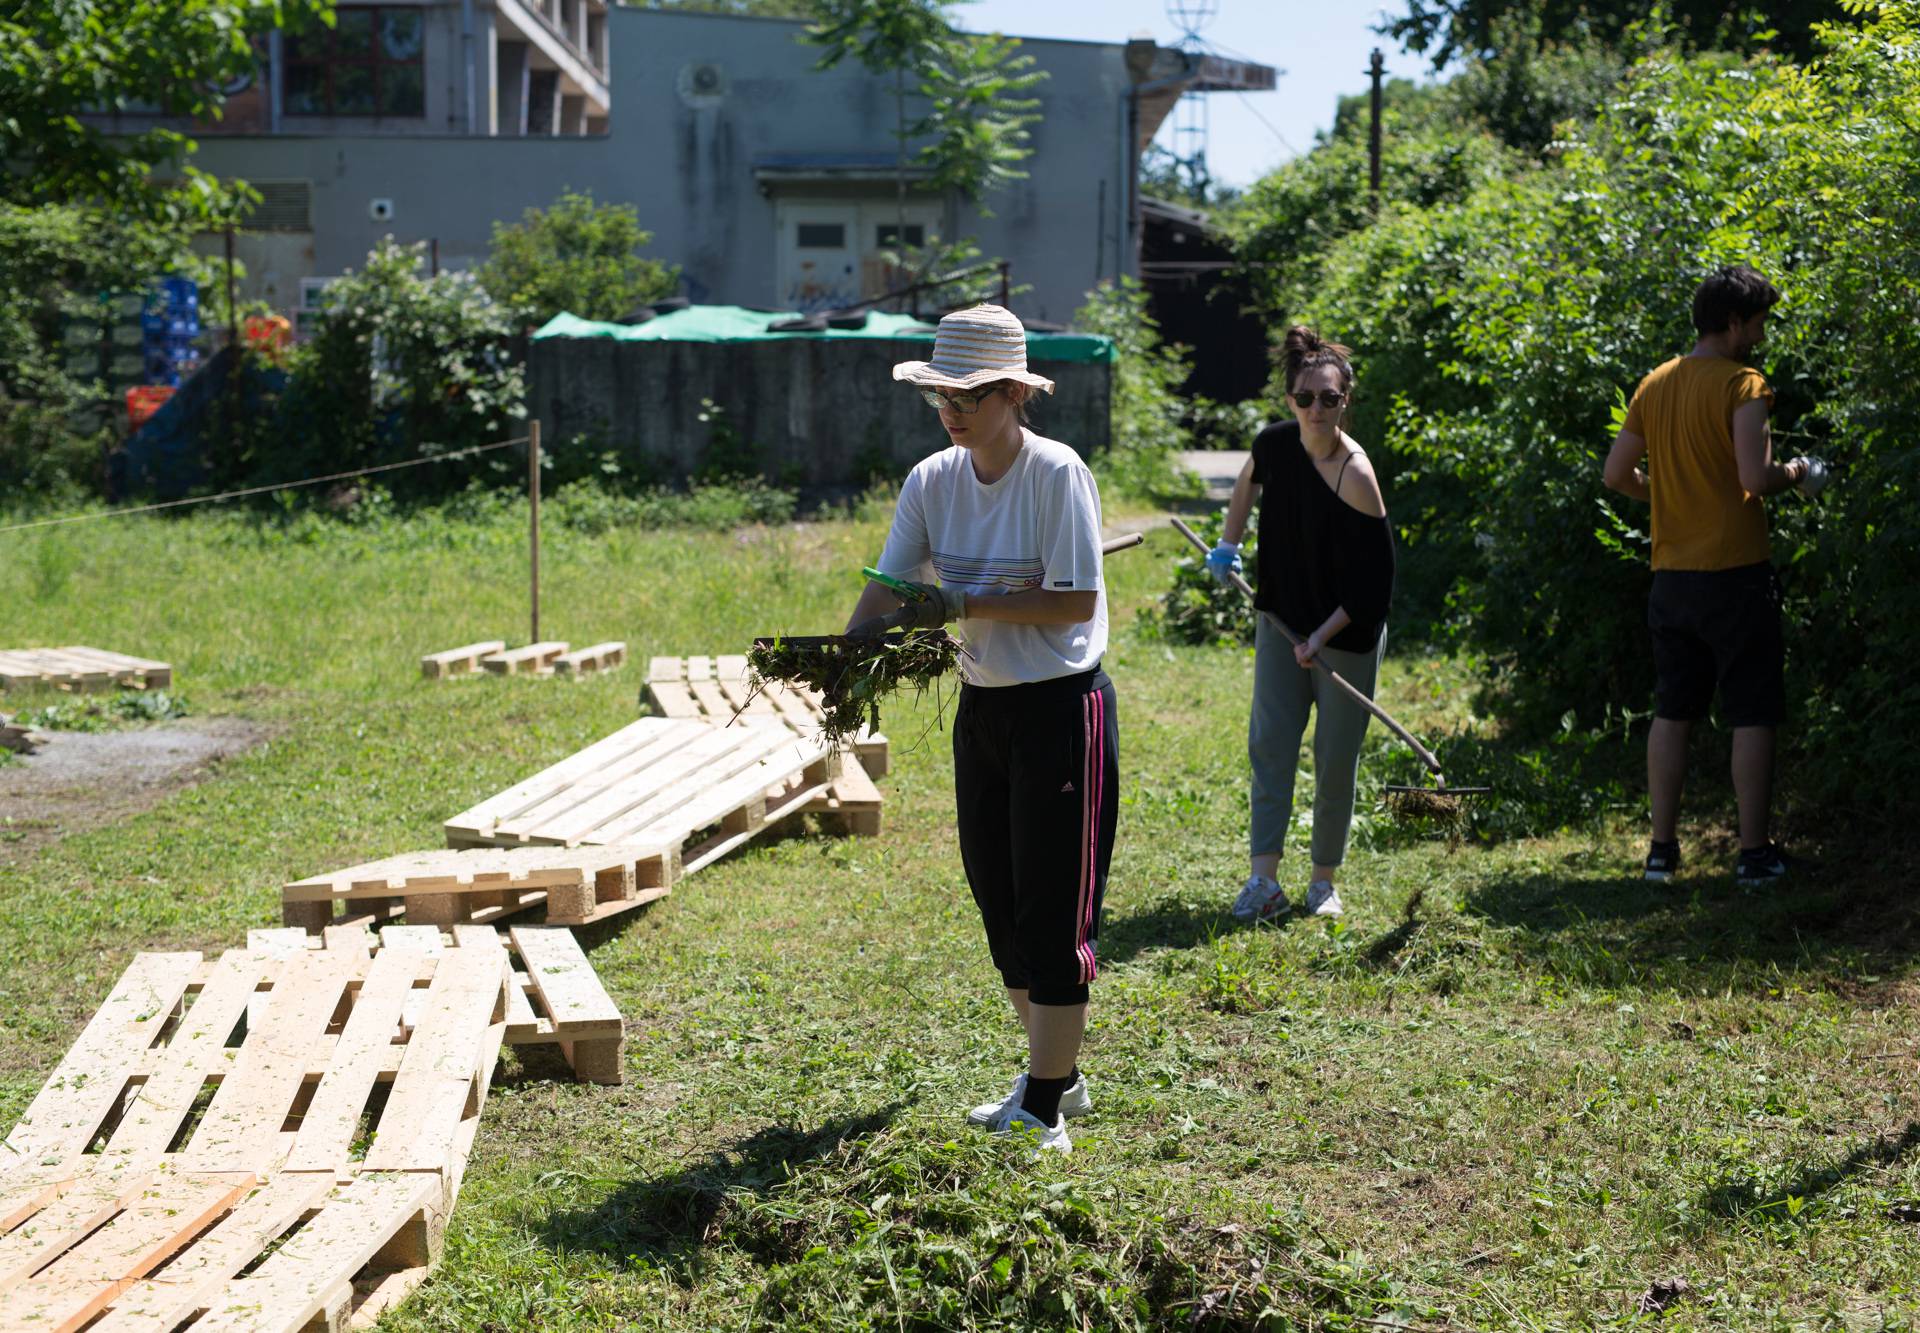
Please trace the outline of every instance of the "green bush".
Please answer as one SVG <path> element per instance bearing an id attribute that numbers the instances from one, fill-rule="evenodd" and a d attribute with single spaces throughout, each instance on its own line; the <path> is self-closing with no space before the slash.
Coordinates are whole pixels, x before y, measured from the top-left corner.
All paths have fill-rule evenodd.
<path id="1" fill-rule="evenodd" d="M 1092 460 L 1103 487 L 1124 496 L 1146 499 L 1203 494 L 1200 480 L 1179 466 L 1177 453 L 1190 447 L 1191 437 L 1185 421 L 1188 405 L 1177 392 L 1189 373 L 1182 350 L 1162 344 L 1157 325 L 1147 313 L 1147 295 L 1136 280 L 1123 277 L 1118 286 L 1102 282 L 1075 315 L 1074 328 L 1112 338 L 1114 346 L 1110 444 Z"/>
<path id="2" fill-rule="evenodd" d="M 1176 562 L 1174 582 L 1157 607 L 1142 613 L 1151 631 L 1180 643 L 1234 643 L 1250 646 L 1254 641 L 1255 614 L 1251 601 L 1237 589 L 1217 583 L 1205 567 L 1205 557 L 1196 550 Z M 1258 508 L 1250 517 L 1242 542 L 1242 561 L 1250 582 L 1254 582 L 1257 559 Z M 1211 546 L 1220 539 L 1224 525 L 1224 512 L 1216 512 L 1189 525 Z"/>
<path id="3" fill-rule="evenodd" d="M 518 224 L 494 224 L 490 256 L 478 272 L 483 287 L 510 310 L 517 324 L 534 328 L 564 311 L 586 319 L 618 320 L 642 305 L 670 296 L 678 287 L 679 269 L 638 253 L 652 240 L 631 204 L 596 203 L 590 192 L 566 191 L 549 209 L 528 209 Z"/>
<path id="4" fill-rule="evenodd" d="M 522 432 L 524 381 L 522 367 L 512 353 L 509 316 L 468 273 L 424 274 L 424 246 L 401 246 L 388 238 L 369 254 L 365 268 L 329 284 L 316 336 L 288 358 L 286 387 L 245 394 L 234 422 L 215 421 L 208 433 L 214 459 L 209 488 L 292 480 L 441 454 L 505 439 Z M 450 493 L 478 477 L 518 486 L 525 473 L 524 455 L 501 451 L 431 467 L 388 473 L 384 483 L 403 498 Z M 219 395 L 215 409 L 225 409 L 229 396 Z"/>

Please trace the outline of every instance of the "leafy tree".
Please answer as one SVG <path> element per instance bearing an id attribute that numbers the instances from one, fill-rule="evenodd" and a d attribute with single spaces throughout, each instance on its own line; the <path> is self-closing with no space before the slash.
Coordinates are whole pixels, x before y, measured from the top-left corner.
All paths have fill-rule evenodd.
<path id="1" fill-rule="evenodd" d="M 229 87 L 256 75 L 259 58 L 255 42 L 270 31 L 332 21 L 332 0 L 199 0 L 186 4 L 154 0 L 15 0 L 0 9 L 0 199 L 18 203 L 73 202 L 100 206 L 176 228 L 218 216 L 231 206 L 231 197 L 209 175 L 175 165 L 193 149 L 192 139 L 178 129 L 163 127 L 110 137 L 85 117 L 91 112 L 115 109 L 188 121 L 218 118 Z M 160 175 L 176 177 L 178 185 L 161 184 Z"/>
<path id="2" fill-rule="evenodd" d="M 590 192 L 567 191 L 548 210 L 528 209 L 518 224 L 494 224 L 490 256 L 478 274 L 486 291 L 510 309 L 521 323 L 539 325 L 564 310 L 587 319 L 617 320 L 643 304 L 671 295 L 678 284 L 679 269 L 639 254 L 653 236 L 642 228 L 633 205 L 596 203 Z"/>
<path id="3" fill-rule="evenodd" d="M 1046 71 L 1035 70 L 1033 57 L 1019 54 L 1020 41 L 995 34 L 974 36 L 954 34 L 942 46 L 940 57 L 924 69 L 919 90 L 929 103 L 928 111 L 907 133 L 928 138 L 915 157 L 932 168 L 932 183 L 977 203 L 992 192 L 1028 176 L 1021 164 L 1031 155 L 1029 126 L 1039 121 L 1037 98 L 1025 95 L 1047 79 Z"/>
<path id="4" fill-rule="evenodd" d="M 1193 495 L 1198 489 L 1198 479 L 1180 467 L 1177 454 L 1190 445 L 1190 435 L 1184 420 L 1188 407 L 1178 390 L 1189 374 L 1184 348 L 1163 344 L 1158 326 L 1148 313 L 1146 293 L 1137 280 L 1123 276 L 1118 286 L 1103 281 L 1074 316 L 1074 328 L 1112 338 L 1115 350 L 1110 416 L 1111 436 L 1107 449 L 1093 460 L 1104 485 L 1132 497 L 1146 499 Z"/>
<path id="5" fill-rule="evenodd" d="M 1376 29 L 1413 52 L 1430 53 L 1436 70 L 1461 57 L 1491 58 L 1503 53 L 1505 41 L 1516 34 L 1512 19 L 1550 38 L 1596 39 L 1605 44 L 1617 43 L 1631 28 L 1653 17 L 1670 21 L 1685 45 L 1698 49 L 1756 50 L 1765 47 L 1804 58 L 1816 48 L 1816 25 L 1842 19 L 1848 0 L 1766 0 L 1762 3 L 1726 3 L 1722 0 L 1667 0 L 1652 8 L 1637 0 L 1406 0 L 1404 13 L 1383 19 Z"/>
<path id="6" fill-rule="evenodd" d="M 939 62 L 952 39 L 947 0 L 814 0 L 814 22 L 806 29 L 805 40 L 824 49 L 815 66 L 823 71 L 851 58 L 872 73 L 892 75 L 894 84 L 897 194 L 900 234 L 906 235 L 907 160 L 910 131 L 906 108 L 908 72 L 929 68 Z"/>

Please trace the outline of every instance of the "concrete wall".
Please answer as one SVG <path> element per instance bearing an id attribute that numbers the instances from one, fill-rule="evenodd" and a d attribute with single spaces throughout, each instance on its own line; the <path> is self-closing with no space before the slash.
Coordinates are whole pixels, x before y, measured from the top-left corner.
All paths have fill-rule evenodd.
<path id="1" fill-rule="evenodd" d="M 770 478 L 806 486 L 861 485 L 876 472 L 898 475 L 948 442 L 935 414 L 910 387 L 891 380 L 893 364 L 927 357 L 925 340 L 797 339 L 738 344 L 549 338 L 532 344 L 529 357 L 529 407 L 542 423 L 543 440 L 556 450 L 585 447 L 647 458 L 680 476 L 700 466 L 711 428 L 698 420 L 702 398 L 714 399 L 745 438 L 758 447 L 759 464 Z M 1041 396 L 1033 411 L 1033 429 L 1087 454 L 1108 444 L 1111 365 L 1048 363 L 1035 359 L 1033 368 L 1056 382 L 1055 394 Z"/>
<path id="2" fill-rule="evenodd" d="M 775 199 L 755 184 L 754 161 L 776 153 L 892 154 L 890 85 L 853 64 L 828 72 L 813 71 L 817 51 L 796 41 L 799 23 L 619 7 L 609 13 L 613 112 L 609 135 L 529 141 L 502 137 L 289 135 L 203 137 L 194 162 L 217 175 L 313 182 L 314 277 L 360 267 L 370 246 L 387 232 L 402 240 L 438 239 L 443 267 L 484 260 L 494 221 L 515 221 L 527 207 L 549 205 L 566 187 L 589 189 L 602 199 L 632 203 L 655 238 L 650 254 L 684 267 L 688 292 L 707 302 L 777 305 Z M 1021 313 L 1064 323 L 1097 279 L 1133 269 L 1125 198 L 1130 164 L 1124 133 L 1128 84 L 1121 45 L 1035 40 L 1024 47 L 1052 77 L 1040 90 L 1044 120 L 1035 130 L 1029 178 L 987 200 L 996 216 L 961 210 L 951 234 L 976 236 L 986 252 L 1012 261 L 1015 279 L 1035 289 L 1013 303 Z M 719 64 L 726 76 L 720 95 L 690 94 L 681 76 L 698 64 Z M 444 116 L 453 69 L 428 67 L 431 112 Z M 367 210 L 374 197 L 393 200 L 393 220 L 376 223 Z M 862 196 L 892 193 L 885 182 L 857 187 Z M 837 187 L 780 186 L 807 197 Z M 434 41 L 445 52 L 445 30 Z"/>

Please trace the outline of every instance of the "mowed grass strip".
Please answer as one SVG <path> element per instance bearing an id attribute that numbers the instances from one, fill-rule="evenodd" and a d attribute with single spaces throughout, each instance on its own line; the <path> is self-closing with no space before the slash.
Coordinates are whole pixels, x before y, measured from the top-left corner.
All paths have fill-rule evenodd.
<path id="1" fill-rule="evenodd" d="M 882 719 L 895 748 L 883 838 L 790 837 L 755 844 L 692 877 L 673 897 L 588 935 L 592 961 L 632 1025 L 623 1088 L 578 1086 L 536 1049 L 512 1052 L 490 1098 L 441 1269 L 386 1327 L 1226 1328 L 1912 1327 L 1920 1262 L 1919 1024 L 1905 938 L 1864 932 L 1837 867 L 1756 895 L 1739 891 L 1705 851 L 1666 889 L 1638 882 L 1642 822 L 1620 809 L 1571 831 L 1490 846 L 1406 839 L 1377 811 L 1363 812 L 1343 885 L 1346 919 L 1240 930 L 1225 912 L 1244 871 L 1246 652 L 1163 645 L 1137 625 L 1183 548 L 1167 531 L 1111 561 L 1124 801 L 1086 1060 L 1097 1113 L 1075 1124 L 1072 1159 L 1032 1166 L 961 1125 L 966 1106 L 1003 1093 L 1022 1051 L 979 935 L 951 827 L 951 758 L 939 698 L 894 700 Z M 419 655 L 483 638 L 526 639 L 523 512 L 374 522 L 118 521 L 0 539 L 7 642 L 93 644 L 170 661 L 195 710 L 268 723 L 275 739 L 135 819 L 76 835 L 0 871 L 0 1124 L 10 1125 L 135 949 L 229 947 L 276 919 L 285 879 L 441 841 L 440 820 L 631 720 L 644 666 L 585 680 L 421 681 Z M 631 657 L 740 650 L 754 634 L 837 629 L 883 536 L 884 509 L 841 521 L 719 531 L 548 532 L 543 637 L 627 641 Z M 1441 658 L 1390 661 L 1382 697 L 1415 728 L 1457 728 L 1471 713 L 1467 673 Z M 1303 868 L 1312 784 L 1303 781 L 1286 865 Z M 1704 798 L 1688 844 L 1706 847 L 1720 812 Z"/>

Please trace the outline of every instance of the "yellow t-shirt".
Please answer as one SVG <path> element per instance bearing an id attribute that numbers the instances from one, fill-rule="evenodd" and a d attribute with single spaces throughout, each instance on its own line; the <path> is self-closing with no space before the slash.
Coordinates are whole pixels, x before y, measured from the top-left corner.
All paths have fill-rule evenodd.
<path id="1" fill-rule="evenodd" d="M 1629 406 L 1624 428 L 1647 441 L 1651 505 L 1652 567 L 1657 570 L 1721 570 L 1770 560 L 1765 509 L 1760 497 L 1747 494 L 1740 482 L 1731 429 L 1732 415 L 1742 405 L 1759 399 L 1772 406 L 1773 394 L 1756 369 L 1722 357 L 1678 356 L 1644 377 Z"/>

